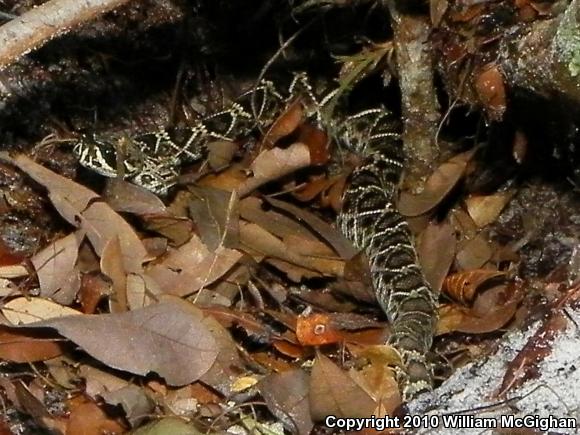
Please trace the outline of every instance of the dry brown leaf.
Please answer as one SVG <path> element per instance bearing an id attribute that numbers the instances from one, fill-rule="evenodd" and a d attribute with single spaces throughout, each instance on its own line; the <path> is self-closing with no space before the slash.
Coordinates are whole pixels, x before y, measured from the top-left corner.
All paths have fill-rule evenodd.
<path id="1" fill-rule="evenodd" d="M 143 388 L 132 384 L 130 384 L 122 388 L 112 391 L 107 391 L 100 394 L 103 400 L 108 404 L 114 406 L 120 406 L 125 413 L 125 417 L 132 427 L 135 427 L 148 418 L 155 410 L 155 403 L 148 397 Z"/>
<path id="2" fill-rule="evenodd" d="M 161 302 L 144 308 L 128 312 L 98 315 L 84 315 L 55 318 L 25 325 L 34 328 L 53 328 L 83 349 L 94 358 L 113 368 L 144 376 L 151 372 L 155 372 L 166 380 L 169 385 L 180 386 L 196 381 L 209 370 L 216 359 L 219 349 L 213 336 L 204 324 L 203 313 L 190 303 L 176 298 L 167 298 Z"/>
<path id="3" fill-rule="evenodd" d="M 263 149 L 270 149 L 282 138 L 292 133 L 299 125 L 303 118 L 304 111 L 302 103 L 299 98 L 289 104 L 287 108 L 283 111 L 273 123 L 262 139 L 262 145 Z"/>
<path id="4" fill-rule="evenodd" d="M 311 177 L 309 181 L 298 189 L 291 193 L 297 199 L 304 202 L 308 202 L 312 200 L 332 186 L 342 176 L 340 175 L 330 178 L 325 175 L 316 175 Z"/>
<path id="5" fill-rule="evenodd" d="M 269 338 L 272 332 L 262 322 L 258 321 L 255 317 L 248 313 L 222 306 L 212 305 L 214 306 L 201 306 L 200 308 L 206 315 L 210 315 L 218 321 L 224 328 L 230 328 L 233 326 L 237 326 L 243 329 L 248 335 L 253 336 L 260 337 L 260 340 L 265 340 Z"/>
<path id="6" fill-rule="evenodd" d="M 30 275 L 26 267 L 22 265 L 12 265 L 10 266 L 0 266 L 0 278 L 8 278 L 6 279 L 19 278 L 24 277 Z"/>
<path id="7" fill-rule="evenodd" d="M 219 170 L 227 166 L 232 160 L 236 152 L 237 146 L 235 142 L 220 140 L 218 141 L 212 141 L 207 144 L 208 154 L 208 162 L 210 167 L 215 171 Z"/>
<path id="8" fill-rule="evenodd" d="M 240 216 L 245 220 L 256 224 L 273 234 L 281 238 L 291 235 L 297 235 L 307 237 L 312 235 L 311 231 L 299 222 L 286 215 L 273 210 L 264 210 L 264 200 L 256 197 L 253 196 L 242 199 L 239 205 Z"/>
<path id="9" fill-rule="evenodd" d="M 39 361 L 43 361 L 57 357 L 63 353 L 63 344 L 57 340 L 42 332 L 38 331 L 13 330 L 0 326 L 0 359 L 21 363 L 27 363 Z"/>
<path id="10" fill-rule="evenodd" d="M 161 216 L 170 215 L 164 204 L 158 196 L 140 186 L 115 178 L 109 178 L 103 195 L 104 200 L 116 211 L 130 213 L 140 216 L 154 215 Z"/>
<path id="11" fill-rule="evenodd" d="M 98 255 L 100 255 L 110 239 L 117 236 L 120 241 L 125 269 L 129 272 L 136 273 L 141 272 L 143 262 L 147 254 L 146 250 L 139 238 L 131 226 L 107 204 L 101 201 L 99 196 L 87 188 L 36 163 L 24 155 L 18 155 L 13 158 L 3 154 L 2 159 L 16 166 L 46 188 L 51 201 L 61 215 L 65 219 L 72 225 L 80 227 L 85 233 Z"/>
<path id="12" fill-rule="evenodd" d="M 80 231 L 69 235 L 54 242 L 32 257 L 31 261 L 37 273 L 40 287 L 40 296 L 51 299 L 60 304 L 67 305 L 72 303 L 80 287 L 80 276 L 79 272 L 75 266 L 77 261 L 80 244 L 85 234 Z"/>
<path id="13" fill-rule="evenodd" d="M 112 280 L 112 293 L 110 301 L 111 312 L 121 312 L 129 310 L 127 292 L 127 272 L 124 270 L 120 243 L 118 237 L 113 237 L 106 245 L 101 254 L 101 260 L 100 262 L 102 273 Z"/>
<path id="14" fill-rule="evenodd" d="M 449 276 L 444 280 L 443 291 L 462 304 L 466 305 L 473 301 L 474 298 L 479 287 L 490 280 L 500 277 L 504 277 L 507 273 L 500 271 L 485 269 L 479 269 L 470 271 L 456 273 Z"/>
<path id="15" fill-rule="evenodd" d="M 466 208 L 469 214 L 478 227 L 482 228 L 496 221 L 503 209 L 511 199 L 513 196 L 514 192 L 509 191 L 487 195 L 472 195 L 465 199 Z"/>
<path id="16" fill-rule="evenodd" d="M 4 304 L 1 309 L 2 313 L 9 322 L 14 325 L 25 325 L 43 320 L 74 315 L 81 315 L 82 313 L 73 309 L 56 303 L 50 300 L 36 297 L 27 298 L 25 297 L 18 297 Z"/>
<path id="17" fill-rule="evenodd" d="M 100 274 L 84 274 L 82 278 L 80 291 L 79 294 L 80 303 L 84 314 L 93 314 L 96 310 L 96 308 L 102 299 L 111 294 L 112 291 L 110 282 L 104 278 L 104 276 Z"/>
<path id="18" fill-rule="evenodd" d="M 169 435 L 173 434 L 184 435 L 205 435 L 205 432 L 199 431 L 194 425 L 176 417 L 165 417 L 147 424 L 137 429 L 130 434 L 133 435 Z"/>
<path id="19" fill-rule="evenodd" d="M 193 198 L 189 205 L 189 212 L 191 217 L 197 228 L 197 232 L 200 236 L 202 241 L 210 250 L 214 250 L 221 246 L 233 248 L 238 246 L 239 230 L 238 226 L 239 222 L 239 202 L 236 193 L 207 187 L 193 187 L 189 189 L 193 193 Z"/>
<path id="20" fill-rule="evenodd" d="M 408 192 L 402 192 L 398 204 L 399 211 L 405 216 L 417 216 L 429 211 L 439 204 L 457 184 L 465 172 L 467 165 L 474 153 L 474 149 L 455 156 L 446 162 L 440 165 L 428 179 L 425 184 L 424 189 L 420 194 L 414 195 Z"/>
<path id="21" fill-rule="evenodd" d="M 266 183 L 283 177 L 299 169 L 310 166 L 311 162 L 310 152 L 307 145 L 300 143 L 295 143 L 286 148 L 274 148 L 264 151 L 256 157 L 251 166 L 253 172 L 253 176 L 244 181 L 238 188 L 238 193 L 241 198 L 245 196 L 260 186 Z"/>
<path id="22" fill-rule="evenodd" d="M 446 12 L 449 6 L 448 0 L 430 0 L 430 14 L 431 22 L 434 29 L 438 28 L 440 23 Z"/>
<path id="23" fill-rule="evenodd" d="M 201 376 L 199 380 L 224 396 L 229 397 L 234 393 L 233 388 L 235 382 L 239 375 L 244 372 L 245 365 L 239 354 L 237 345 L 232 338 L 230 333 L 223 327 L 219 323 L 213 316 L 205 316 L 203 319 L 203 325 L 212 335 L 216 341 L 217 347 L 219 351 L 214 363 L 208 371 Z"/>
<path id="24" fill-rule="evenodd" d="M 469 214 L 460 208 L 456 207 L 451 212 L 450 216 L 450 220 L 458 234 L 460 240 L 466 239 L 470 239 L 476 236 L 479 230 L 478 227 Z"/>
<path id="25" fill-rule="evenodd" d="M 430 284 L 434 292 L 439 293 L 441 287 L 455 256 L 456 248 L 456 241 L 454 232 L 452 226 L 446 221 L 439 224 L 431 223 L 422 234 L 418 248 L 418 255 L 426 279 Z"/>
<path id="26" fill-rule="evenodd" d="M 159 284 L 159 288 L 165 293 L 180 296 L 190 295 L 209 285 L 221 277 L 233 267 L 242 258 L 242 253 L 236 250 L 220 247 L 211 253 L 197 236 L 193 235 L 187 243 L 177 249 L 171 249 L 161 263 L 150 266 L 146 272 L 146 276 L 151 278 Z"/>
<path id="27" fill-rule="evenodd" d="M 309 270 L 313 270 L 323 274 L 334 276 L 341 276 L 343 272 L 344 263 L 336 260 L 303 256 L 294 249 L 264 229 L 252 223 L 241 222 L 240 227 L 240 241 L 242 245 L 249 248 L 249 252 L 253 251 L 257 252 L 262 256 L 285 261 L 299 266 Z"/>
<path id="28" fill-rule="evenodd" d="M 234 164 L 217 174 L 209 174 L 202 178 L 197 183 L 198 186 L 205 186 L 228 191 L 232 191 L 237 189 L 245 182 L 248 177 L 247 172 L 247 167 L 241 164 Z"/>
<path id="29" fill-rule="evenodd" d="M 153 412 L 153 403 L 146 394 L 143 388 L 132 384 L 128 381 L 112 374 L 87 365 L 81 365 L 79 369 L 80 376 L 85 380 L 85 393 L 92 399 L 96 401 L 101 398 L 107 403 L 113 406 L 121 405 L 125 413 L 125 416 L 132 426 L 136 425 Z"/>
<path id="30" fill-rule="evenodd" d="M 336 229 L 332 228 L 329 224 L 312 213 L 288 203 L 272 198 L 265 198 L 267 202 L 276 208 L 284 211 L 295 217 L 299 221 L 303 221 L 327 242 L 344 259 L 349 259 L 355 256 L 358 252 L 346 238 Z"/>
<path id="31" fill-rule="evenodd" d="M 458 270 L 470 270 L 479 269 L 492 258 L 493 252 L 488 241 L 486 236 L 482 233 L 481 233 L 471 239 L 460 243 L 459 251 L 456 256 L 456 265 Z"/>
<path id="32" fill-rule="evenodd" d="M 361 418 L 370 417 L 376 408 L 376 404 L 372 397 L 357 383 L 353 379 L 349 374 L 341 369 L 328 358 L 318 353 L 311 374 L 309 399 L 312 417 L 314 421 L 323 421 L 326 416 L 331 415 L 338 417 L 352 418 L 357 417 Z"/>
<path id="33" fill-rule="evenodd" d="M 396 409 L 400 406 L 402 401 L 399 390 L 399 386 L 396 377 L 396 373 L 393 367 L 401 364 L 400 357 L 397 351 L 391 347 L 386 345 L 380 346 L 369 346 L 360 353 L 359 357 L 364 357 L 367 363 L 359 373 L 351 369 L 350 374 L 365 390 L 374 399 L 377 406 L 373 414 L 379 417 L 394 414 Z"/>
<path id="34" fill-rule="evenodd" d="M 282 373 L 278 373 L 270 375 L 265 378 L 259 383 L 258 388 L 266 403 L 269 409 L 283 424 L 286 429 L 292 433 L 297 433 L 301 435 L 309 435 L 313 427 L 313 423 L 310 414 L 309 391 L 309 377 L 302 369 L 292 369 Z"/>
<path id="35" fill-rule="evenodd" d="M 186 243 L 190 238 L 193 231 L 193 223 L 188 219 L 183 217 L 167 216 L 158 216 L 148 216 L 144 220 L 144 225 L 146 229 L 156 232 L 169 239 L 173 246 L 180 246 Z"/>

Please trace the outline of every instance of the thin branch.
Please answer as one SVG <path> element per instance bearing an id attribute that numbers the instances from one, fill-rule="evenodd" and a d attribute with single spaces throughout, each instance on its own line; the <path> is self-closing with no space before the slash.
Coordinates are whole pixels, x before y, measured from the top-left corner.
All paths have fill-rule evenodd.
<path id="1" fill-rule="evenodd" d="M 9 65 L 24 55 L 39 48 L 48 41 L 77 27 L 81 24 L 97 17 L 129 1 L 130 0 L 51 0 L 38 7 L 32 9 L 0 27 L 0 69 Z"/>

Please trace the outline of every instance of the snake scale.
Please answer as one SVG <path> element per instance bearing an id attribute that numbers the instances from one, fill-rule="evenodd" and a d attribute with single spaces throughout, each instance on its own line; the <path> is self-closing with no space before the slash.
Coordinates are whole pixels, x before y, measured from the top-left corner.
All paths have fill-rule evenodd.
<path id="1" fill-rule="evenodd" d="M 207 143 L 216 140 L 233 140 L 248 133 L 257 125 L 265 127 L 274 120 L 290 102 L 299 96 L 310 119 L 318 123 L 339 146 L 363 155 L 363 163 L 351 174 L 349 187 L 344 191 L 342 212 L 338 215 L 338 226 L 344 235 L 367 256 L 376 298 L 392 325 L 390 344 L 400 352 L 404 368 L 398 372 L 404 401 L 432 388 L 431 369 L 425 358 L 431 347 L 437 314 L 437 297 L 424 278 L 413 243 L 413 238 L 406 221 L 398 212 L 394 203 L 404 163 L 404 156 L 398 135 L 394 134 L 388 112 L 381 108 L 372 109 L 348 116 L 324 116 L 323 109 L 326 103 L 334 98 L 336 91 L 318 99 L 305 74 L 297 74 L 288 89 L 287 96 L 282 96 L 271 82 L 264 81 L 250 92 L 244 94 L 226 110 L 203 118 L 191 128 L 168 129 L 136 135 L 121 141 L 113 142 L 94 137 L 84 137 L 76 141 L 74 151 L 82 165 L 102 175 L 109 177 L 121 176 L 158 194 L 165 195 L 173 184 L 183 163 L 197 161 L 204 157 Z"/>

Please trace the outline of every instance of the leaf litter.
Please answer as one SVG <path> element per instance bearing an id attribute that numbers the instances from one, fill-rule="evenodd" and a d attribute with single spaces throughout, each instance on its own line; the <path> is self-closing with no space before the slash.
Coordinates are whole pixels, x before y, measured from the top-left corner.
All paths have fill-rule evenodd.
<path id="1" fill-rule="evenodd" d="M 37 385 L 5 380 L 2 385 L 21 408 L 45 425 L 69 433 L 127 432 L 152 434 L 175 430 L 201 433 L 259 426 L 265 416 L 255 412 L 262 405 L 288 432 L 307 434 L 329 414 L 348 417 L 393 415 L 402 403 L 395 374 L 402 361 L 396 351 L 386 344 L 390 330 L 369 292 L 368 261 L 334 228 L 331 218 L 339 207 L 348 172 L 324 173 L 318 169 L 330 161 L 330 137 L 305 121 L 302 104 L 294 100 L 262 136 L 255 147 L 240 161 L 236 142 L 220 141 L 210 144 L 209 170 L 164 200 L 132 184 L 116 179 L 109 180 L 101 195 L 21 155 L 1 155 L 3 160 L 17 167 L 44 188 L 53 206 L 68 226 L 30 259 L 2 266 L 11 289 L 2 302 L 3 325 L 0 330 L 0 357 L 16 363 L 44 363 L 51 382 L 76 391 L 67 402 L 68 417 L 52 417 L 38 397 Z M 425 274 L 434 289 L 442 293 L 435 349 L 452 363 L 459 360 L 452 345 L 484 349 L 485 340 L 509 330 L 517 313 L 531 311 L 523 302 L 528 285 L 511 272 L 519 258 L 499 253 L 502 248 L 489 234 L 517 192 L 512 190 L 461 197 L 463 184 L 474 162 L 474 150 L 455 155 L 436 168 L 419 194 L 403 190 L 398 205 L 416 229 L 418 252 Z M 554 306 L 538 332 L 507 367 L 496 393 L 501 398 L 541 375 L 539 364 L 550 357 L 551 345 L 565 329 L 561 306 Z M 362 57 L 360 69 L 374 69 L 391 52 L 391 45 L 378 46 Z M 489 96 L 486 110 L 501 112 L 503 103 Z M 345 91 L 357 79 L 345 69 L 342 85 Z M 179 415 L 193 424 L 182 425 L 169 415 Z M 113 416 L 104 403 L 117 409 Z"/>

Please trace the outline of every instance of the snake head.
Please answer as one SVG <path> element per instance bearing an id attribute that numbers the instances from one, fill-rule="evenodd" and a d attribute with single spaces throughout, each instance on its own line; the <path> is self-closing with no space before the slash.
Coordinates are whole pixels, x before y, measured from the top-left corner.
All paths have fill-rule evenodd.
<path id="1" fill-rule="evenodd" d="M 141 167 L 140 160 L 135 152 L 125 146 L 122 140 L 110 140 L 90 135 L 82 135 L 73 148 L 73 152 L 77 157 L 81 165 L 103 176 L 112 178 L 122 175 L 129 176 L 135 173 Z"/>

